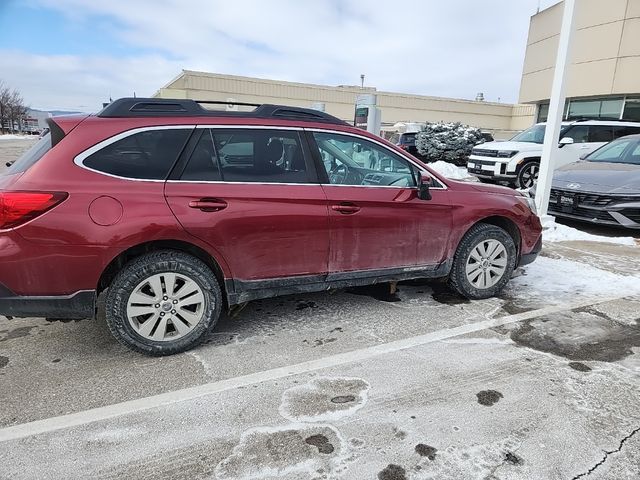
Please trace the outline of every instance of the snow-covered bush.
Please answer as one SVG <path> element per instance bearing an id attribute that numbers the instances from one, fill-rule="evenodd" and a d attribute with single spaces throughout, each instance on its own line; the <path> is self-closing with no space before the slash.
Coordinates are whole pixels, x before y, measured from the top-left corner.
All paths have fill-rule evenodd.
<path id="1" fill-rule="evenodd" d="M 456 122 L 450 123 L 439 122 L 437 123 L 427 123 L 416 137 L 416 146 L 419 153 L 424 156 L 427 161 L 436 161 L 441 160 L 459 165 L 465 164 L 473 146 L 483 142 L 481 131 L 476 128 Z"/>

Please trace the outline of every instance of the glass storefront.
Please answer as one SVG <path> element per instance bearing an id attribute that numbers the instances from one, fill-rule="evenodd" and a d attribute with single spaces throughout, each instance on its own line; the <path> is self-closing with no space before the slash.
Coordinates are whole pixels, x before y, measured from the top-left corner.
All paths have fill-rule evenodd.
<path id="1" fill-rule="evenodd" d="M 640 121 L 640 97 L 615 97 L 611 98 L 589 99 L 568 99 L 564 110 L 563 120 L 589 119 L 610 120 L 619 120 Z M 543 103 L 538 105 L 538 122 L 543 122 L 547 120 L 549 107 L 549 103 Z"/>

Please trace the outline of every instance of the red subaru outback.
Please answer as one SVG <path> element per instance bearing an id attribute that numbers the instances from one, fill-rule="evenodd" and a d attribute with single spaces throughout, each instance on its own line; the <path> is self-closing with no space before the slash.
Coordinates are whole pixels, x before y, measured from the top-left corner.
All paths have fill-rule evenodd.
<path id="1" fill-rule="evenodd" d="M 507 283 L 515 267 L 534 261 L 541 247 L 541 226 L 529 198 L 507 188 L 446 180 L 396 146 L 320 111 L 264 104 L 248 112 L 215 111 L 191 100 L 123 98 L 110 104 L 96 115 L 55 118 L 49 122 L 50 132 L 0 176 L 0 314 L 15 317 L 84 318 L 96 316 L 97 296 L 105 292 L 105 317 L 112 334 L 133 350 L 154 355 L 173 354 L 196 346 L 214 328 L 222 309 L 255 299 L 294 293 L 417 278 L 447 278 L 451 288 L 471 299 L 495 296 Z"/>

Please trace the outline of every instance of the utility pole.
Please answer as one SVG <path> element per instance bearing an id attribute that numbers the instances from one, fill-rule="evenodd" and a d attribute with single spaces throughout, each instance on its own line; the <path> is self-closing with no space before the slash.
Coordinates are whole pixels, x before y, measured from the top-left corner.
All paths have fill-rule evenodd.
<path id="1" fill-rule="evenodd" d="M 547 214 L 552 179 L 558 151 L 559 137 L 564 110 L 566 77 L 570 63 L 571 45 L 574 28 L 575 6 L 575 0 L 564 0 L 564 8 L 555 67 L 551 93 L 549 109 L 541 158 L 540 169 L 537 182 L 535 201 L 539 216 L 544 218 Z"/>

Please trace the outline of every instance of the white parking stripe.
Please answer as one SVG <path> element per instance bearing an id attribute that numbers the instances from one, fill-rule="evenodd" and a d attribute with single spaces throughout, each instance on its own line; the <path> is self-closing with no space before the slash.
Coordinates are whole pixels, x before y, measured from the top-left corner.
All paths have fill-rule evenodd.
<path id="1" fill-rule="evenodd" d="M 104 420 L 150 409 L 182 402 L 250 385 L 369 359 L 373 357 L 411 348 L 490 328 L 531 319 L 555 313 L 625 298 L 622 296 L 547 307 L 505 317 L 490 319 L 377 345 L 296 364 L 277 368 L 165 393 L 61 416 L 49 418 L 0 429 L 0 442 L 9 441 Z"/>

